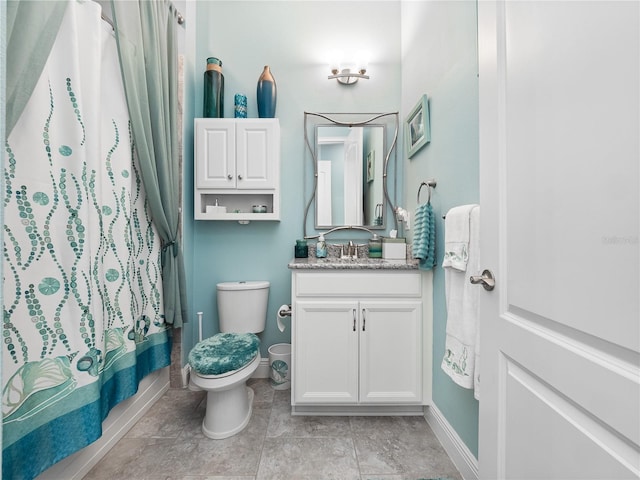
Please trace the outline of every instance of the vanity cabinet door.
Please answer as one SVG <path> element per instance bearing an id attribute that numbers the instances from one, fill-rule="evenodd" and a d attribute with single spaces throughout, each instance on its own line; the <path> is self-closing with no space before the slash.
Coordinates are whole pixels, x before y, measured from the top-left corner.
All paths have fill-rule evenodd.
<path id="1" fill-rule="evenodd" d="M 352 404 L 358 403 L 358 340 L 359 336 L 358 323 L 358 301 L 297 301 L 294 308 L 293 353 L 292 361 L 294 370 L 293 394 L 295 403 Z"/>
<path id="2" fill-rule="evenodd" d="M 196 188 L 203 189 L 236 189 L 236 156 L 235 123 L 234 119 L 196 119 L 195 126 L 196 150 L 195 154 L 196 162 Z"/>
<path id="3" fill-rule="evenodd" d="M 422 305 L 420 301 L 364 301 L 360 302 L 360 403 L 416 403 L 422 401 Z"/>

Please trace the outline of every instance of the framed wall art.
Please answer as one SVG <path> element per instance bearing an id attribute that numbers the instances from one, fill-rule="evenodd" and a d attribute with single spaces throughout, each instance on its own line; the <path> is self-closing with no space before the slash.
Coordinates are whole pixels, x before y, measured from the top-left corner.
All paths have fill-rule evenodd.
<path id="1" fill-rule="evenodd" d="M 427 94 L 424 94 L 406 118 L 405 125 L 405 131 L 407 155 L 410 158 L 421 148 L 430 141 L 431 137 L 430 132 L 429 109 Z"/>

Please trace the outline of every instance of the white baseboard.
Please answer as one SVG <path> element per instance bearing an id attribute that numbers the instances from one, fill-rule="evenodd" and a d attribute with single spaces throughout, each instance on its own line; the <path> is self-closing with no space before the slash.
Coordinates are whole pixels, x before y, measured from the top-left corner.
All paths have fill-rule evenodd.
<path id="1" fill-rule="evenodd" d="M 291 415 L 296 416 L 424 416 L 424 405 L 369 405 L 347 406 L 323 405 L 297 405 L 291 407 Z"/>
<path id="2" fill-rule="evenodd" d="M 461 439 L 443 415 L 434 404 L 426 408 L 425 419 L 460 473 L 465 480 L 478 480 L 478 461 Z"/>
<path id="3" fill-rule="evenodd" d="M 81 480 L 137 422 L 169 388 L 169 366 L 147 375 L 140 383 L 138 393 L 134 396 L 120 403 L 113 408 L 103 423 L 103 435 L 97 440 L 81 450 L 59 462 L 38 476 L 36 480 Z"/>
<path id="4" fill-rule="evenodd" d="M 270 369 L 269 362 L 268 358 L 261 358 L 261 360 L 258 367 L 252 376 L 252 378 L 269 378 L 270 374 Z"/>

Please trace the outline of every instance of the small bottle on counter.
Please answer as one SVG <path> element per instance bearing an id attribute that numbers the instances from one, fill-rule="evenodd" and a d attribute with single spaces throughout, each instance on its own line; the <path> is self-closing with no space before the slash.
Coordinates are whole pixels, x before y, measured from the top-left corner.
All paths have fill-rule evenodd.
<path id="1" fill-rule="evenodd" d="M 327 255 L 327 251 L 325 239 L 322 233 L 319 237 L 316 247 L 316 257 L 319 258 L 325 258 Z"/>
<path id="2" fill-rule="evenodd" d="M 295 244 L 294 254 L 295 258 L 308 258 L 308 248 L 307 241 L 303 239 L 299 240 L 296 240 L 296 246 Z"/>
<path id="3" fill-rule="evenodd" d="M 382 258 L 382 241 L 378 235 L 374 234 L 372 238 L 368 241 L 369 258 Z"/>

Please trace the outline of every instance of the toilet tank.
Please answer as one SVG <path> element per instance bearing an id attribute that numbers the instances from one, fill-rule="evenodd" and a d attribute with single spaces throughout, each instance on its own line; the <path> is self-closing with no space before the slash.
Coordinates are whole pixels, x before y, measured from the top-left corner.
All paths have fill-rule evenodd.
<path id="1" fill-rule="evenodd" d="M 222 333 L 261 333 L 265 328 L 270 283 L 266 281 L 240 281 L 238 282 L 225 282 L 217 284 L 217 298 L 219 322 L 219 328 Z"/>

